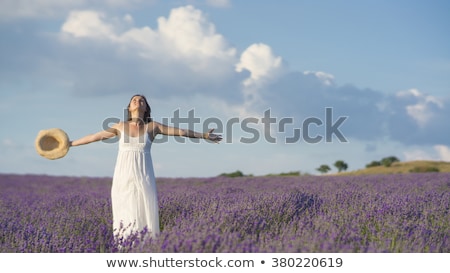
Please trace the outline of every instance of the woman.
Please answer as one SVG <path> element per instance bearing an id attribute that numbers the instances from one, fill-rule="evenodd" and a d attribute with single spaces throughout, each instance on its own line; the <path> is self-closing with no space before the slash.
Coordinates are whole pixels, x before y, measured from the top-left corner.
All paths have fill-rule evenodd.
<path id="1" fill-rule="evenodd" d="M 113 179 L 111 195 L 112 199 L 113 225 L 114 233 L 117 238 L 124 238 L 132 233 L 142 231 L 145 227 L 154 238 L 159 232 L 159 221 L 158 202 L 154 171 L 150 151 L 152 142 L 158 134 L 196 138 L 203 138 L 215 142 L 221 141 L 223 137 L 212 133 L 214 128 L 205 133 L 200 133 L 188 130 L 167 126 L 152 120 L 150 107 L 144 95 L 135 95 L 131 98 L 128 108 L 128 116 L 127 121 L 115 124 L 109 129 L 92 134 L 70 142 L 70 146 L 78 146 L 118 136 L 119 140 L 119 149 Z"/>

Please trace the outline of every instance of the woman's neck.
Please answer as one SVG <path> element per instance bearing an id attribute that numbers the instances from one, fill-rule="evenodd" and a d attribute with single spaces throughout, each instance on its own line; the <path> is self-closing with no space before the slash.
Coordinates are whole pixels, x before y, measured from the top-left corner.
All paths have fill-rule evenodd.
<path id="1" fill-rule="evenodd" d="M 131 114 L 131 119 L 128 121 L 131 123 L 136 123 L 136 125 L 140 125 L 144 124 L 144 121 L 143 114 L 142 114 L 138 112 L 134 112 L 132 113 Z"/>

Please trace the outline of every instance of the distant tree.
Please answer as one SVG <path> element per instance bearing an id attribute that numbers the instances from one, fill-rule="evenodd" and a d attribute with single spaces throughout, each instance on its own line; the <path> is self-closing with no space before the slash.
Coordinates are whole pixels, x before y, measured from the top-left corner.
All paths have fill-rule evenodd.
<path id="1" fill-rule="evenodd" d="M 229 173 L 224 173 L 220 174 L 220 176 L 229 177 L 242 177 L 244 176 L 243 172 L 242 172 L 238 170 L 237 171 Z"/>
<path id="2" fill-rule="evenodd" d="M 338 170 L 338 172 L 341 172 L 343 169 L 344 171 L 347 170 L 348 167 L 347 162 L 346 164 L 343 160 L 339 160 L 335 162 L 334 165 Z"/>
<path id="3" fill-rule="evenodd" d="M 274 174 L 272 173 L 265 175 L 268 176 L 298 176 L 302 175 L 300 171 L 291 171 L 289 172 L 283 172 Z"/>
<path id="4" fill-rule="evenodd" d="M 299 176 L 301 175 L 300 171 L 291 171 L 289 172 L 283 172 L 278 175 L 280 176 Z"/>
<path id="5" fill-rule="evenodd" d="M 383 158 L 380 162 L 383 166 L 390 167 L 394 162 L 398 162 L 400 161 L 397 157 L 393 156 L 391 156 Z"/>
<path id="6" fill-rule="evenodd" d="M 322 164 L 319 168 L 315 169 L 318 171 L 323 174 L 324 174 L 331 170 L 331 169 L 328 165 L 324 164 Z"/>
<path id="7" fill-rule="evenodd" d="M 368 168 L 377 166 L 381 166 L 381 162 L 379 161 L 373 161 L 365 166 L 367 167 L 365 168 Z"/>

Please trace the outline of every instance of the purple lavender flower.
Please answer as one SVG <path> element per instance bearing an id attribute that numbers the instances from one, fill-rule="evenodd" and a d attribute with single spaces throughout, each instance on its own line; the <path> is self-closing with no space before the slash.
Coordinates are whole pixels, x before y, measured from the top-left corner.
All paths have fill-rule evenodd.
<path id="1" fill-rule="evenodd" d="M 224 177 L 202 178 L 160 178 L 157 182 L 159 197 L 161 234 L 154 240 L 144 230 L 120 241 L 113 236 L 110 192 L 112 178 L 62 177 L 0 174 L 0 252 L 228 252 L 450 252 L 449 236 L 450 232 L 450 174 L 442 173 L 355 176 L 251 177 L 230 178 Z"/>

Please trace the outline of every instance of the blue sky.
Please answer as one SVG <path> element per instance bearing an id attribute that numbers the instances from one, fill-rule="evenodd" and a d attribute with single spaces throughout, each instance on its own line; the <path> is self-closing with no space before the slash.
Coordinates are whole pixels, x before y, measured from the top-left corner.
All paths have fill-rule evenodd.
<path id="1" fill-rule="evenodd" d="M 237 170 L 256 175 L 293 171 L 317 173 L 316 168 L 323 164 L 333 165 L 336 160 L 346 160 L 350 170 L 362 168 L 369 162 L 393 155 L 403 160 L 424 159 L 450 161 L 450 126 L 447 121 L 449 114 L 450 63 L 448 1 L 285 1 L 281 2 L 216 0 L 194 1 L 87 0 L 59 1 L 6 0 L 1 2 L 0 17 L 0 119 L 4 128 L 0 131 L 0 172 L 60 175 L 111 176 L 118 147 L 114 144 L 97 143 L 71 149 L 68 155 L 61 160 L 49 161 L 39 156 L 34 150 L 34 140 L 39 130 L 60 127 L 74 139 L 102 129 L 103 122 L 109 118 L 123 118 L 123 110 L 134 93 L 143 93 L 150 100 L 155 120 L 169 122 L 177 110 L 183 118 L 192 109 L 201 122 L 193 128 L 201 131 L 205 121 L 213 116 L 225 124 L 234 119 L 240 121 L 222 132 L 230 141 L 217 145 L 206 143 L 178 143 L 175 139 L 153 145 L 152 152 L 156 175 L 163 177 L 211 176 Z M 310 136 L 325 135 L 325 108 L 333 109 L 333 123 L 340 117 L 347 117 L 339 128 L 348 142 L 342 143 L 335 135 L 331 142 L 306 143 L 304 138 L 288 145 L 285 141 L 310 118 L 322 119 L 324 125 L 310 124 Z M 277 121 L 287 117 L 292 120 L 283 133 L 277 132 L 278 122 L 265 129 L 261 120 L 268 108 Z M 239 140 L 252 137 L 250 132 L 239 129 L 239 124 L 249 118 L 260 121 L 249 126 L 262 137 L 256 143 L 246 144 Z M 269 143 L 263 138 L 264 132 L 270 133 L 277 143 Z"/>

